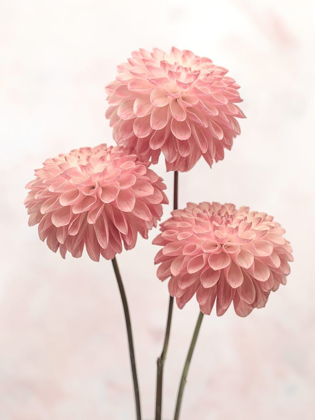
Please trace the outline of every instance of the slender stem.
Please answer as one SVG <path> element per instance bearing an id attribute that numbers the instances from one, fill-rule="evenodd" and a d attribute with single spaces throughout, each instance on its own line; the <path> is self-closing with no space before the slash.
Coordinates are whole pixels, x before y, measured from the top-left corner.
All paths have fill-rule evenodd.
<path id="1" fill-rule="evenodd" d="M 157 374 L 156 397 L 156 407 L 155 420 L 161 420 L 162 412 L 162 401 L 163 381 L 164 365 L 168 348 L 170 334 L 172 317 L 173 306 L 174 298 L 170 296 L 169 304 L 166 331 L 164 341 L 163 349 L 161 355 L 157 361 Z"/>
<path id="2" fill-rule="evenodd" d="M 130 358 L 132 374 L 134 390 L 135 401 L 136 409 L 136 419 L 141 420 L 141 412 L 140 395 L 137 374 L 135 355 L 132 331 L 130 315 L 125 291 L 116 258 L 115 257 L 112 259 L 112 263 L 116 277 L 121 297 L 125 318 L 128 340 Z"/>
<path id="3" fill-rule="evenodd" d="M 203 318 L 203 314 L 204 313 L 200 312 L 196 325 L 192 339 L 187 356 L 184 367 L 180 383 L 177 399 L 176 407 L 174 416 L 174 420 L 179 420 L 179 418 L 181 406 L 183 395 L 184 390 L 190 365 L 190 364 L 195 347 Z"/>
<path id="4" fill-rule="evenodd" d="M 177 171 L 175 171 L 174 174 L 174 203 L 173 207 L 175 209 L 173 210 L 178 209 L 178 191 L 179 175 Z"/>
<path id="5" fill-rule="evenodd" d="M 160 356 L 157 360 L 157 372 L 156 395 L 156 403 L 155 420 L 161 420 L 162 414 L 162 404 L 163 382 L 164 364 L 166 359 L 169 341 L 170 335 L 172 318 L 174 298 L 170 295 L 169 303 L 167 321 L 166 329 L 163 348 Z M 174 204 L 173 206 L 174 210 L 178 208 L 178 173 L 176 170 L 174 173 Z"/>

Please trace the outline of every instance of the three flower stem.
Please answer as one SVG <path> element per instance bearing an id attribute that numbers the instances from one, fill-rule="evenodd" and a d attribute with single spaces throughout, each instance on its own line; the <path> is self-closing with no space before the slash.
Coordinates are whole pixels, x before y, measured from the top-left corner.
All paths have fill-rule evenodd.
<path id="1" fill-rule="evenodd" d="M 166 328 L 164 342 L 162 352 L 160 356 L 157 360 L 157 372 L 156 395 L 156 401 L 155 420 L 161 420 L 162 412 L 162 406 L 163 384 L 163 380 L 164 366 L 167 354 L 168 347 L 170 335 L 172 318 L 174 298 L 170 295 L 169 303 Z M 176 170 L 174 173 L 174 195 L 173 208 L 174 210 L 178 208 L 178 186 L 179 180 L 178 173 Z"/>
<path id="2" fill-rule="evenodd" d="M 128 304 L 124 287 L 116 258 L 114 256 L 112 263 L 121 297 L 125 318 L 129 349 L 131 367 L 134 390 L 136 413 L 136 420 L 142 420 L 141 411 L 140 396 L 136 364 L 132 330 L 131 322 Z M 164 366 L 167 354 L 170 336 L 172 319 L 174 298 L 170 297 L 168 310 L 166 330 L 162 352 L 157 361 L 157 375 L 156 398 L 156 405 L 155 420 L 161 420 L 162 412 L 163 378 Z M 189 349 L 182 374 L 178 392 L 175 412 L 174 416 L 174 420 L 179 420 L 181 405 L 185 386 L 191 361 L 199 333 L 203 317 L 203 314 L 200 312 Z M 174 172 L 174 210 L 178 208 L 178 172 Z"/>
<path id="3" fill-rule="evenodd" d="M 130 316 L 128 304 L 125 291 L 116 258 L 115 257 L 112 259 L 112 263 L 121 297 L 125 318 L 128 340 L 130 358 L 132 374 L 134 390 L 135 401 L 136 409 L 136 416 L 137 420 L 141 420 L 141 412 L 140 395 L 138 381 L 136 364 L 134 347 L 132 330 Z"/>

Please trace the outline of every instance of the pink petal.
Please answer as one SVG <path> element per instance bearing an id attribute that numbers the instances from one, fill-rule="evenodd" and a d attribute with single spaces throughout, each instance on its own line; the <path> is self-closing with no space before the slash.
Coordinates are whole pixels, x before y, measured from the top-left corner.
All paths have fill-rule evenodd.
<path id="1" fill-rule="evenodd" d="M 157 130 L 159 131 L 155 131 L 150 139 L 150 141 L 149 143 L 152 150 L 157 150 L 161 149 L 165 142 L 166 142 L 167 138 L 165 131 L 166 130 Z"/>
<path id="2" fill-rule="evenodd" d="M 227 253 L 232 254 L 238 251 L 239 249 L 239 244 L 235 243 L 228 242 L 223 245 L 223 248 Z"/>
<path id="3" fill-rule="evenodd" d="M 198 248 L 199 247 L 195 244 L 191 243 L 186 245 L 185 245 L 183 249 L 183 255 L 190 255 L 194 253 L 195 253 L 195 252 Z"/>
<path id="4" fill-rule="evenodd" d="M 280 266 L 282 270 L 285 275 L 289 275 L 291 270 L 289 265 L 287 261 L 285 259 L 281 258 L 281 266 Z"/>
<path id="5" fill-rule="evenodd" d="M 40 212 L 43 214 L 45 214 L 53 210 L 56 210 L 61 207 L 61 204 L 59 203 L 59 199 L 57 196 L 53 196 L 45 201 L 40 207 Z M 39 204 L 40 206 L 40 203 Z"/>
<path id="6" fill-rule="evenodd" d="M 187 269 L 187 271 L 190 275 L 199 271 L 204 267 L 205 263 L 205 259 L 203 255 L 198 255 L 194 257 L 188 262 Z"/>
<path id="7" fill-rule="evenodd" d="M 166 83 L 164 86 L 165 90 L 173 97 L 178 97 L 180 94 L 180 90 L 175 84 L 171 83 Z"/>
<path id="8" fill-rule="evenodd" d="M 196 142 L 199 148 L 202 153 L 206 153 L 209 147 L 213 144 L 213 139 L 206 133 L 205 135 L 205 129 L 199 128 L 194 124 L 191 125 L 192 132 L 192 136 Z"/>
<path id="9" fill-rule="evenodd" d="M 212 120 L 213 121 L 208 121 L 208 125 L 209 129 L 213 135 L 213 136 L 219 140 L 222 140 L 224 137 L 224 133 L 221 127 L 216 123 Z"/>
<path id="10" fill-rule="evenodd" d="M 224 252 L 219 253 L 221 254 L 212 254 L 210 255 L 208 260 L 210 267 L 214 270 L 220 270 L 226 267 L 230 264 L 231 260 L 229 256 L 229 255 Z"/>
<path id="11" fill-rule="evenodd" d="M 222 232 L 218 230 L 217 229 L 214 233 L 215 237 L 217 238 L 219 242 L 223 244 L 224 243 L 226 243 L 229 236 L 229 234 L 225 232 Z"/>
<path id="12" fill-rule="evenodd" d="M 78 198 L 80 194 L 80 192 L 78 189 L 74 189 L 76 190 L 69 191 L 62 194 L 61 195 L 59 200 L 61 205 L 64 206 L 66 206 L 75 203 L 75 202 Z"/>
<path id="13" fill-rule="evenodd" d="M 129 120 L 130 118 L 134 118 L 133 108 L 134 102 L 134 100 L 130 100 L 126 101 L 121 104 L 120 105 L 117 110 L 117 114 L 121 119 L 125 120 Z"/>
<path id="14" fill-rule="evenodd" d="M 82 214 L 75 217 L 70 224 L 68 230 L 69 235 L 74 236 L 76 236 L 81 228 L 85 218 L 85 214 Z"/>
<path id="15" fill-rule="evenodd" d="M 178 284 L 181 289 L 186 289 L 193 285 L 198 279 L 198 276 L 194 275 L 186 274 L 184 275 L 179 277 L 178 280 Z M 172 268 L 171 269 L 172 271 Z"/>
<path id="16" fill-rule="evenodd" d="M 171 274 L 170 269 L 171 261 L 165 261 L 167 262 L 163 262 L 158 268 L 157 273 L 157 277 L 161 280 L 163 281 L 167 279 Z"/>
<path id="17" fill-rule="evenodd" d="M 179 153 L 182 157 L 188 157 L 191 151 L 191 147 L 189 143 L 189 141 L 178 141 L 177 144 L 178 149 Z"/>
<path id="18" fill-rule="evenodd" d="M 104 204 L 103 204 L 98 207 L 95 208 L 88 213 L 88 215 L 87 220 L 89 224 L 95 224 L 97 220 L 100 216 L 102 213 L 104 209 Z"/>
<path id="19" fill-rule="evenodd" d="M 204 288 L 209 288 L 215 285 L 219 279 L 220 275 L 220 271 L 215 271 L 210 268 L 209 268 L 201 274 L 200 281 Z"/>
<path id="20" fill-rule="evenodd" d="M 270 257 L 271 260 L 274 266 L 277 268 L 281 265 L 281 261 L 279 257 L 276 253 L 277 252 L 273 252 Z"/>
<path id="21" fill-rule="evenodd" d="M 211 314 L 217 295 L 217 285 L 216 285 L 211 288 L 207 289 L 209 291 L 209 295 L 205 303 L 200 303 L 199 301 L 200 307 L 200 309 L 202 313 L 209 315 Z"/>
<path id="22" fill-rule="evenodd" d="M 96 236 L 98 241 L 100 245 L 103 249 L 107 248 L 109 239 L 109 235 L 107 221 L 105 217 L 100 217 L 97 221 L 94 226 Z"/>
<path id="23" fill-rule="evenodd" d="M 237 236 L 241 239 L 243 239 L 245 241 L 249 241 L 255 238 L 256 237 L 256 233 L 252 231 L 248 230 L 249 231 L 239 232 Z"/>
<path id="24" fill-rule="evenodd" d="M 152 195 L 154 192 L 154 188 L 152 184 L 144 180 L 138 179 L 134 186 L 132 188 L 133 191 L 137 197 L 144 197 Z"/>
<path id="25" fill-rule="evenodd" d="M 138 117 L 143 117 L 147 115 L 150 111 L 152 107 L 148 97 L 137 97 L 135 101 L 133 106 L 133 110 L 134 114 Z"/>
<path id="26" fill-rule="evenodd" d="M 127 223 L 125 215 L 120 211 L 116 209 L 113 206 L 113 222 L 115 226 L 122 234 L 126 235 L 128 232 L 128 223 Z"/>
<path id="27" fill-rule="evenodd" d="M 127 189 L 131 187 L 135 184 L 137 179 L 135 175 L 128 173 L 130 174 L 123 175 L 119 180 L 120 189 Z"/>
<path id="28" fill-rule="evenodd" d="M 134 194 L 129 190 L 121 190 L 116 200 L 117 207 L 122 211 L 125 212 L 131 212 L 134 208 L 136 199 L 135 198 Z"/>
<path id="29" fill-rule="evenodd" d="M 268 266 L 261 262 L 257 260 L 255 260 L 253 267 L 253 275 L 256 280 L 261 281 L 267 281 L 270 275 L 270 270 Z"/>
<path id="30" fill-rule="evenodd" d="M 236 288 L 240 286 L 243 282 L 243 274 L 241 268 L 233 261 L 231 261 L 231 263 L 229 267 L 227 268 L 227 272 L 226 277 L 227 281 L 231 287 L 235 289 Z"/>
<path id="31" fill-rule="evenodd" d="M 170 110 L 173 117 L 178 121 L 183 121 L 185 120 L 187 115 L 185 110 L 180 104 L 177 99 L 175 99 L 171 101 L 170 106 Z"/>
<path id="32" fill-rule="evenodd" d="M 191 129 L 187 121 L 178 121 L 173 118 L 171 122 L 171 130 L 174 135 L 174 136 L 180 140 L 187 140 L 191 135 Z"/>
<path id="33" fill-rule="evenodd" d="M 142 220 L 149 221 L 153 220 L 152 219 L 152 215 L 147 205 L 139 200 L 136 200 L 136 202 L 133 210 L 133 214 Z"/>
<path id="34" fill-rule="evenodd" d="M 166 89 L 161 88 L 157 88 L 153 90 L 152 91 L 150 95 L 150 100 L 153 105 L 157 107 L 163 107 L 169 104 L 170 99 L 165 90 Z"/>
<path id="35" fill-rule="evenodd" d="M 177 276 L 181 271 L 183 267 L 183 264 L 185 260 L 185 258 L 184 256 L 180 256 L 178 257 L 177 257 L 173 260 L 171 265 L 170 270 L 173 276 Z"/>
<path id="36" fill-rule="evenodd" d="M 252 265 L 254 261 L 254 257 L 252 253 L 248 250 L 243 248 L 237 256 L 236 259 L 237 263 L 242 267 L 247 269 Z"/>
<path id="37" fill-rule="evenodd" d="M 160 108 L 156 108 L 152 111 L 151 115 L 150 124 L 153 130 L 160 130 L 164 128 L 167 124 L 169 120 L 170 116 L 169 106 L 167 106 Z"/>
<path id="38" fill-rule="evenodd" d="M 96 236 L 94 229 L 94 226 L 88 225 L 87 229 L 86 242 L 86 249 L 88 253 L 88 254 L 93 261 L 99 261 L 100 253 L 100 247 L 98 242 Z"/>
<path id="39" fill-rule="evenodd" d="M 90 209 L 95 204 L 96 200 L 96 198 L 92 196 L 87 196 L 79 202 L 75 204 L 72 208 L 72 212 L 75 214 L 81 213 L 86 211 Z"/>
<path id="40" fill-rule="evenodd" d="M 253 244 L 256 250 L 257 255 L 260 256 L 269 256 L 272 254 L 273 250 L 273 246 L 270 242 L 263 240 L 256 240 Z"/>
<path id="41" fill-rule="evenodd" d="M 218 291 L 217 300 L 217 306 L 216 311 L 218 316 L 222 316 L 228 309 L 234 297 L 235 293 L 235 289 L 231 288 L 230 286 L 225 279 L 221 277 L 221 278 L 217 284 Z"/>
<path id="42" fill-rule="evenodd" d="M 239 289 L 239 292 L 240 298 L 249 304 L 251 304 L 254 302 L 256 295 L 256 290 L 253 283 L 252 279 L 247 275 L 244 275 L 243 283 Z"/>
<path id="43" fill-rule="evenodd" d="M 102 187 L 102 191 L 100 196 L 101 200 L 105 203 L 108 203 L 113 202 L 118 195 L 120 190 L 120 186 L 119 188 L 118 184 L 109 184 L 109 185 Z"/>
<path id="44" fill-rule="evenodd" d="M 131 96 L 132 92 L 129 91 L 127 86 L 125 85 L 121 85 L 116 89 L 114 94 L 119 98 L 127 98 Z"/>
<path id="45" fill-rule="evenodd" d="M 247 316 L 253 311 L 254 307 L 248 304 L 244 301 L 239 299 L 234 299 L 234 306 L 236 314 L 241 317 L 245 317 Z"/>
<path id="46" fill-rule="evenodd" d="M 175 256 L 177 256 L 180 252 L 183 245 L 181 242 L 171 242 L 164 246 L 164 247 L 162 251 L 164 255 Z"/>
<path id="47" fill-rule="evenodd" d="M 57 227 L 68 225 L 70 221 L 72 216 L 72 211 L 71 213 L 70 207 L 64 207 L 60 209 L 53 212 L 52 217 L 52 223 Z"/>
<path id="48" fill-rule="evenodd" d="M 125 140 L 131 136 L 134 132 L 133 129 L 133 125 L 135 120 L 130 119 L 123 122 L 119 127 L 119 136 L 118 136 L 120 141 Z"/>
<path id="49" fill-rule="evenodd" d="M 134 121 L 133 128 L 134 132 L 137 137 L 142 138 L 146 137 L 150 134 L 152 130 L 150 124 L 150 116 L 146 116 L 141 118 L 136 118 Z"/>
<path id="50" fill-rule="evenodd" d="M 284 245 L 285 243 L 285 239 L 281 236 L 277 235 L 274 233 L 268 233 L 267 238 L 269 241 L 277 245 Z"/>
<path id="51" fill-rule="evenodd" d="M 152 87 L 151 83 L 145 80 L 141 79 L 132 79 L 128 84 L 128 89 L 131 91 L 141 92 L 145 92 L 151 89 L 152 89 Z"/>
<path id="52" fill-rule="evenodd" d="M 197 300 L 200 305 L 204 305 L 207 301 L 211 295 L 212 291 L 212 290 L 208 288 L 204 288 L 201 284 L 198 288 L 196 295 Z"/>
<path id="53" fill-rule="evenodd" d="M 183 95 L 182 94 L 181 99 L 185 104 L 187 106 L 191 107 L 195 105 L 199 102 L 199 100 L 197 96 L 193 96 Z"/>
<path id="54" fill-rule="evenodd" d="M 196 291 L 198 286 L 198 282 L 193 283 L 190 287 L 186 288 L 184 293 L 183 294 L 180 298 L 177 298 L 177 304 L 180 309 L 182 309 L 186 304 L 194 295 Z"/>
<path id="55" fill-rule="evenodd" d="M 196 107 L 192 108 L 188 108 L 187 111 L 187 115 L 190 121 L 192 121 L 198 124 L 199 126 L 207 128 L 208 126 L 208 121 L 207 116 Z"/>

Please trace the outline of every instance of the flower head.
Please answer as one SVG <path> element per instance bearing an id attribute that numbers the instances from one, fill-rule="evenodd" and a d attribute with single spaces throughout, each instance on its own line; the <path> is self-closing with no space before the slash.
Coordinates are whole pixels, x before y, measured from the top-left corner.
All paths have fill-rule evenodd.
<path id="1" fill-rule="evenodd" d="M 187 50 L 181 51 L 173 47 L 170 54 L 155 48 L 152 53 L 142 49 L 132 53 L 132 58 L 118 67 L 118 74 L 115 81 L 106 86 L 109 105 L 106 115 L 113 130 L 113 136 L 117 144 L 126 147 L 129 153 L 135 153 L 141 158 L 156 164 L 162 151 L 165 157 L 167 170 L 184 172 L 190 170 L 202 155 L 209 165 L 224 158 L 224 149 L 231 149 L 234 137 L 241 133 L 236 117 L 241 118 L 245 116 L 235 103 L 241 102 L 238 90 L 239 86 L 232 77 L 227 77 L 225 68 L 214 65 L 210 59 L 198 56 Z"/>
<path id="2" fill-rule="evenodd" d="M 184 210 L 173 210 L 171 218 L 161 224 L 161 233 L 155 238 L 154 244 L 164 246 L 158 253 L 155 259 L 156 264 L 161 263 L 157 272 L 158 277 L 163 281 L 170 277 L 169 286 L 169 291 L 172 296 L 176 297 L 178 306 L 182 308 L 196 293 L 197 300 L 203 313 L 210 314 L 216 299 L 217 315 L 222 316 L 233 302 L 236 313 L 240 316 L 246 316 L 255 308 L 264 307 L 271 291 L 277 290 L 280 284 L 286 284 L 286 277 L 290 272 L 289 261 L 293 261 L 292 249 L 289 243 L 283 236 L 285 230 L 267 214 L 251 211 L 246 207 L 237 208 L 232 204 L 221 205 L 217 203 L 208 203 L 204 202 L 197 205 L 190 202 Z"/>
<path id="3" fill-rule="evenodd" d="M 42 168 L 35 171 L 36 178 L 26 186 L 30 191 L 25 201 L 26 206 L 30 215 L 29 222 L 30 226 L 38 224 L 39 235 L 41 240 L 47 239 L 47 244 L 51 250 L 55 252 L 59 249 L 63 259 L 68 251 L 75 257 L 81 257 L 85 245 L 90 258 L 98 262 L 100 254 L 107 259 L 111 259 L 118 253 L 122 252 L 122 242 L 126 250 L 135 247 L 138 231 L 143 237 L 148 238 L 148 230 L 155 226 L 163 213 L 162 204 L 168 202 L 163 190 L 166 188 L 161 179 L 155 172 L 148 168 L 148 163 L 139 162 L 137 155 L 127 155 L 122 147 L 108 147 L 104 144 L 93 148 L 82 148 L 71 151 L 68 155 L 62 154 L 55 158 L 46 160 Z"/>

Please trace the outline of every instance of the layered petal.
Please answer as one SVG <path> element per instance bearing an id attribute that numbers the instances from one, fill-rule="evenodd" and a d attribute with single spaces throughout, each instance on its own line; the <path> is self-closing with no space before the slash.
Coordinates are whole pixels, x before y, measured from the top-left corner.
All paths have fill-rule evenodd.
<path id="1" fill-rule="evenodd" d="M 27 185 L 30 190 L 25 202 L 30 218 L 28 223 L 32 226 L 38 224 L 39 235 L 42 240 L 47 240 L 47 245 L 55 252 L 59 249 L 63 259 L 69 251 L 76 258 L 81 257 L 84 247 L 92 260 L 98 261 L 101 255 L 107 259 L 112 259 L 116 254 L 121 252 L 124 244 L 126 250 L 135 247 L 138 233 L 147 239 L 150 228 L 155 227 L 163 212 L 161 205 L 168 202 L 164 192 L 166 187 L 159 176 L 149 168 L 149 163 L 140 161 L 136 155 L 130 155 L 121 147 L 108 147 L 103 144 L 93 148 L 81 148 L 45 161 L 42 168 L 35 171 L 35 180 Z M 132 118 L 132 124 L 137 124 L 137 129 L 143 133 L 150 127 L 149 120 L 144 121 L 145 116 L 139 117 L 140 109 L 146 105 L 140 101 L 135 105 L 132 99 L 128 99 L 120 104 L 118 115 L 129 123 L 128 118 Z M 115 90 L 117 98 L 127 98 L 131 97 L 129 89 L 119 87 Z M 130 84 L 131 89 L 141 85 Z M 134 119 L 134 112 L 138 118 Z M 140 86 L 145 88 L 145 83 Z"/>
<path id="2" fill-rule="evenodd" d="M 244 118 L 244 114 L 235 104 L 241 102 L 238 91 L 239 87 L 233 78 L 226 76 L 227 70 L 214 64 L 210 59 L 198 56 L 187 50 L 180 50 L 173 47 L 170 54 L 157 49 L 151 52 L 142 50 L 133 52 L 132 57 L 118 67 L 118 73 L 115 81 L 106 86 L 109 107 L 105 114 L 113 128 L 113 137 L 118 144 L 124 147 L 131 153 L 136 153 L 140 159 L 147 160 L 157 163 L 160 155 L 164 155 L 167 171 L 189 171 L 203 155 L 210 166 L 224 158 L 224 149 L 231 149 L 234 138 L 241 133 L 237 118 Z"/>
<path id="3" fill-rule="evenodd" d="M 232 204 L 224 204 L 203 202 L 199 204 L 190 203 L 182 210 L 174 210 L 171 217 L 160 225 L 161 233 L 152 243 L 162 247 L 155 258 L 155 264 L 161 264 L 157 273 L 158 277 L 162 280 L 170 279 L 170 289 L 175 297 L 179 307 L 183 308 L 195 293 L 201 311 L 205 314 L 210 314 L 216 300 L 216 310 L 218 316 L 222 316 L 228 309 L 233 301 L 236 314 L 242 317 L 249 315 L 254 308 L 262 308 L 266 305 L 270 292 L 278 289 L 280 284 L 286 284 L 286 278 L 290 271 L 289 262 L 293 261 L 292 248 L 283 237 L 285 230 L 268 215 L 264 213 L 251 211 L 248 207 L 242 207 L 238 209 Z"/>

